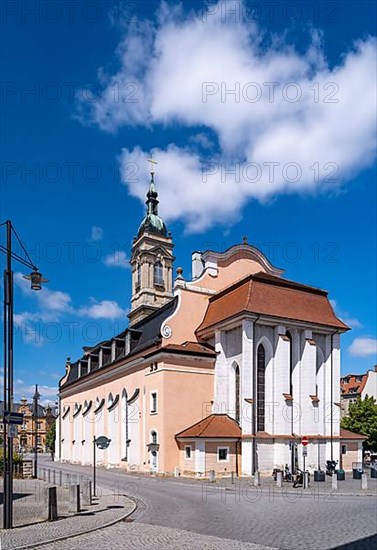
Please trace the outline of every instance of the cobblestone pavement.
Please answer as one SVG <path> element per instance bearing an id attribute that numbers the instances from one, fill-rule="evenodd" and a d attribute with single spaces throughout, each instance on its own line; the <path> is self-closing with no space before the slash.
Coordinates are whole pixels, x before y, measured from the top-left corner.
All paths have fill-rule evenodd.
<path id="1" fill-rule="evenodd" d="M 347 492 L 341 496 L 324 490 L 292 491 L 292 487 L 282 492 L 264 479 L 260 488 L 254 488 L 250 482 L 243 481 L 232 488 L 227 485 L 180 481 L 169 479 L 130 475 L 117 471 L 98 468 L 98 480 L 100 484 L 113 492 L 115 498 L 122 502 L 123 495 L 135 497 L 143 503 L 131 517 L 134 522 L 112 528 L 119 538 L 114 543 L 122 545 L 127 528 L 135 534 L 135 546 L 130 545 L 126 548 L 138 548 L 138 526 L 144 528 L 139 532 L 149 536 L 146 525 L 177 530 L 180 535 L 161 529 L 161 536 L 173 537 L 168 544 L 173 545 L 174 536 L 180 536 L 185 542 L 193 534 L 217 537 L 224 540 L 225 548 L 233 547 L 233 541 L 254 543 L 258 545 L 288 550 L 325 550 L 338 548 L 353 550 L 369 549 L 377 543 L 376 530 L 377 504 L 373 488 L 370 484 L 369 496 L 347 496 Z M 56 468 L 69 472 L 89 472 L 89 468 L 76 466 L 55 464 Z M 356 485 L 350 482 L 347 490 L 362 493 L 355 479 Z M 81 548 L 90 548 L 91 540 L 82 539 Z M 156 544 L 162 549 L 175 547 Z M 151 533 L 152 541 L 154 535 L 158 530 Z"/>
<path id="2" fill-rule="evenodd" d="M 45 500 L 44 490 L 48 487 L 48 484 L 36 479 L 15 479 L 13 482 L 13 525 L 16 527 L 30 525 L 47 520 L 47 507 Z M 69 495 L 68 488 L 63 487 L 59 487 L 57 491 L 57 497 L 59 504 L 59 514 L 65 516 L 68 512 L 68 505 Z M 3 507 L 1 504 L 0 509 L 0 524 L 2 527 L 3 517 Z M 0 484 L 0 491 L 3 492 L 3 484 L 1 479 Z"/>
<path id="3" fill-rule="evenodd" d="M 68 499 L 65 503 L 59 500 L 60 492 L 58 494 L 58 505 L 59 517 L 58 521 L 39 523 L 44 516 L 46 507 L 42 494 L 42 489 L 48 484 L 31 479 L 28 485 L 29 495 L 23 503 L 16 499 L 13 506 L 14 517 L 19 519 L 14 525 L 22 523 L 23 527 L 17 527 L 10 531 L 0 531 L 0 550 L 13 550 L 23 548 L 34 548 L 44 542 L 50 542 L 61 538 L 89 532 L 116 522 L 128 515 L 135 507 L 134 503 L 125 497 L 121 501 L 109 491 L 100 487 L 98 489 L 99 498 L 94 499 L 92 506 L 82 504 L 82 512 L 75 514 L 68 514 Z M 30 492 L 37 487 L 34 495 Z M 69 492 L 64 488 L 65 493 Z"/>
<path id="4" fill-rule="evenodd" d="M 43 546 L 35 547 L 36 550 L 76 550 L 80 548 L 84 550 L 96 550 L 100 547 L 132 550 L 230 550 L 269 550 L 267 547 L 233 540 L 222 539 L 217 537 L 202 535 L 176 529 L 139 523 L 119 523 L 113 526 L 94 533 Z"/>

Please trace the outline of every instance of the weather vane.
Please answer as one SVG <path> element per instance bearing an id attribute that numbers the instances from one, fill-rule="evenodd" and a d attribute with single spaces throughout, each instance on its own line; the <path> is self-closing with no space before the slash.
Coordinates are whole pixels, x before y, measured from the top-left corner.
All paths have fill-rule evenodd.
<path id="1" fill-rule="evenodd" d="M 154 175 L 155 171 L 154 170 L 154 165 L 158 164 L 158 162 L 153 159 L 153 154 L 149 160 L 148 158 L 148 161 L 151 165 L 151 175 Z"/>

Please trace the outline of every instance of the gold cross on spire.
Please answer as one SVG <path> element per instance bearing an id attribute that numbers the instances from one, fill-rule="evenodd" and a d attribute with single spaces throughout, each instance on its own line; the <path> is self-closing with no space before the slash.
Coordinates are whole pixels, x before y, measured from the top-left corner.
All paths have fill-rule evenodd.
<path id="1" fill-rule="evenodd" d="M 158 164 L 158 162 L 153 159 L 153 154 L 149 160 L 148 158 L 148 161 L 151 165 L 151 172 L 150 172 L 153 176 L 155 172 L 154 169 L 154 165 Z"/>

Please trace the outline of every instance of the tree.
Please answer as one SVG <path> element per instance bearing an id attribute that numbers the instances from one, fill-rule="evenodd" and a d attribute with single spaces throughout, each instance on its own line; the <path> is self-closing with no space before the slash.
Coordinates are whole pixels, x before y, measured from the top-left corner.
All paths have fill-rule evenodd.
<path id="1" fill-rule="evenodd" d="M 54 422 L 51 426 L 49 431 L 46 435 L 46 445 L 52 453 L 55 453 L 55 446 L 56 426 L 56 422 Z"/>
<path id="2" fill-rule="evenodd" d="M 341 422 L 341 427 L 350 431 L 367 436 L 368 438 L 364 443 L 364 450 L 377 451 L 377 406 L 375 398 L 366 396 L 364 400 L 358 398 L 356 402 L 350 404 L 349 411 L 349 416 L 343 418 Z"/>

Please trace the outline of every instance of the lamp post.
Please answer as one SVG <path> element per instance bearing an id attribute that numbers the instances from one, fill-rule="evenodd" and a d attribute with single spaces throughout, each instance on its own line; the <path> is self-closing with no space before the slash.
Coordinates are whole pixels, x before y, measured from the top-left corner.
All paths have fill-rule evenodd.
<path id="1" fill-rule="evenodd" d="M 23 277 L 31 281 L 31 286 L 32 290 L 41 290 L 41 282 L 48 282 L 42 276 L 37 267 L 32 261 L 25 247 L 22 243 L 11 221 L 8 220 L 0 224 L 0 226 L 6 226 L 6 245 L 0 245 L 0 251 L 6 255 L 6 266 L 4 272 L 4 330 L 3 334 L 4 354 L 4 417 L 6 412 L 13 412 L 13 282 L 12 259 L 23 265 L 32 271 L 29 275 Z M 4 500 L 3 523 L 4 530 L 13 528 L 13 439 L 10 437 L 9 426 L 3 418 L 3 425 L 4 429 L 3 436 L 3 458 L 4 462 L 3 473 L 3 486 Z M 12 236 L 14 236 L 24 253 L 26 258 L 12 251 Z"/>
<path id="2" fill-rule="evenodd" d="M 39 392 L 38 391 L 38 385 L 36 384 L 35 388 L 35 392 L 33 397 L 34 413 L 34 434 L 35 438 L 34 455 L 34 478 L 38 478 L 37 464 L 38 466 L 38 403 L 40 396 Z"/>

